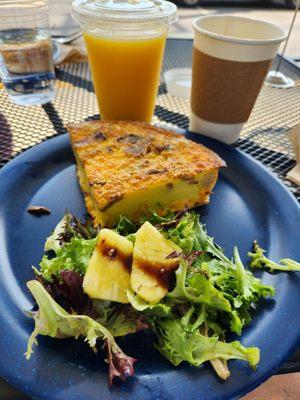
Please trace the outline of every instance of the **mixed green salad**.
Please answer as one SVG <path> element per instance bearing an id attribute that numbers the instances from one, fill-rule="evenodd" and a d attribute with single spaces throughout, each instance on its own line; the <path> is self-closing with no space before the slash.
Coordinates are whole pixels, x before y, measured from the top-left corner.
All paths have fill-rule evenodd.
<path id="1" fill-rule="evenodd" d="M 209 361 L 219 377 L 225 380 L 231 375 L 226 361 L 233 359 L 245 360 L 254 370 L 258 364 L 260 356 L 258 347 L 244 347 L 239 340 L 226 341 L 229 334 L 241 335 L 243 328 L 249 324 L 256 305 L 261 299 L 275 296 L 274 288 L 265 284 L 243 265 L 237 247 L 233 248 L 233 257 L 229 258 L 207 233 L 195 212 L 186 212 L 161 218 L 155 213 L 137 226 L 123 216 L 114 230 L 96 230 L 89 221 L 84 224 L 68 212 L 45 243 L 45 253 L 38 269 L 34 268 L 36 279 L 29 281 L 27 285 L 38 306 L 38 310 L 30 313 L 35 321 L 35 327 L 29 340 L 26 358 L 30 358 L 38 334 L 59 338 L 83 338 L 95 351 L 102 345 L 109 368 L 109 385 L 116 376 L 124 380 L 134 374 L 134 363 L 138 360 L 125 354 L 117 343 L 117 338 L 144 330 L 152 331 L 155 336 L 154 347 L 175 366 L 183 362 L 198 366 Z M 256 241 L 250 254 L 250 268 L 268 268 L 272 271 L 300 271 L 300 263 L 286 258 L 277 263 L 268 259 Z M 99 249 L 105 240 L 110 240 L 110 247 L 100 254 Z M 115 268 L 121 268 L 122 259 L 124 268 L 116 275 Z M 117 261 L 118 254 L 125 256 Z"/>

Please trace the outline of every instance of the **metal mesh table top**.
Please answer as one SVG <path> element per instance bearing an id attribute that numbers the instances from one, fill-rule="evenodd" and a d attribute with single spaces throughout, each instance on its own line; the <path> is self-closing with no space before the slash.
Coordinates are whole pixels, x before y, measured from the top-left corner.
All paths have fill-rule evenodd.
<path id="1" fill-rule="evenodd" d="M 91 81 L 88 63 L 77 64 L 67 64 L 59 67 L 56 72 L 57 78 L 56 84 L 57 94 L 55 101 L 42 106 L 24 107 L 13 105 L 9 100 L 4 88 L 0 85 L 0 168 L 19 153 L 49 138 L 66 132 L 65 126 L 69 123 L 78 122 L 88 118 L 98 118 L 98 108 Z M 276 89 L 267 87 L 263 88 L 251 116 L 235 146 L 249 154 L 261 162 L 275 173 L 295 196 L 300 202 L 300 188 L 288 181 L 285 177 L 287 172 L 295 163 L 291 146 L 287 134 L 290 128 L 300 121 L 300 70 L 285 60 L 282 64 L 282 70 L 289 76 L 298 81 L 295 87 L 290 89 Z M 158 123 L 167 127 L 188 128 L 189 106 L 188 101 L 169 95 L 166 91 L 163 81 L 160 86 L 153 123 Z M 167 43 L 163 69 L 191 67 L 192 40 L 169 39 Z M 299 369 L 300 354 L 296 354 L 279 372 L 291 372 Z M 4 390 L 9 394 L 11 390 L 0 381 L 0 392 Z M 28 399 L 13 391 L 14 399 Z"/>

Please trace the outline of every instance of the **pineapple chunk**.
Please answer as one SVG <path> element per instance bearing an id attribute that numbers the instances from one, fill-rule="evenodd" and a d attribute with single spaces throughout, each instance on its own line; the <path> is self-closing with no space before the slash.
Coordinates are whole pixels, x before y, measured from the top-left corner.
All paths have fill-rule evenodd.
<path id="1" fill-rule="evenodd" d="M 145 222 L 135 235 L 136 238 L 133 251 L 133 260 L 130 284 L 133 290 L 143 299 L 153 304 L 159 302 L 168 292 L 172 272 L 177 269 L 179 262 L 178 254 L 182 252 L 180 248 L 171 241 L 164 238 L 160 232 L 153 226 L 149 222 Z"/>
<path id="2" fill-rule="evenodd" d="M 106 229 L 102 229 L 99 234 L 96 247 L 90 261 L 84 278 L 83 285 L 84 290 L 90 298 L 108 300 L 123 303 L 128 303 L 126 292 L 130 287 L 130 273 L 132 260 L 133 244 L 128 240 L 112 230 Z"/>

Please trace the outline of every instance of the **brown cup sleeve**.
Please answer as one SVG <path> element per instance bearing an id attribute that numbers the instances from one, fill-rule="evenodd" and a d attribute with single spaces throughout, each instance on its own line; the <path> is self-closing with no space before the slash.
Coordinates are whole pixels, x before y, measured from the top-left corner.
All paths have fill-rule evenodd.
<path id="1" fill-rule="evenodd" d="M 225 60 L 208 55 L 200 51 L 194 47 L 193 52 L 193 71 L 191 101 L 191 110 L 200 118 L 210 122 L 224 124 L 230 124 L 243 123 L 247 121 L 263 83 L 269 67 L 272 60 L 267 60 L 255 62 L 245 62 Z"/>

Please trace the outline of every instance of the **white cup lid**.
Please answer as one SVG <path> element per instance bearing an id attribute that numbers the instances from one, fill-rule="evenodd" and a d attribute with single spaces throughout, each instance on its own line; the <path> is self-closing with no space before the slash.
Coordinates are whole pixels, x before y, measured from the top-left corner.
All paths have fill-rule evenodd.
<path id="1" fill-rule="evenodd" d="M 158 21 L 170 24 L 174 23 L 178 18 L 176 5 L 168 1 L 162 0 L 74 0 L 72 4 L 74 12 L 80 17 L 97 19 L 101 21 L 120 22 L 143 22 Z"/>

